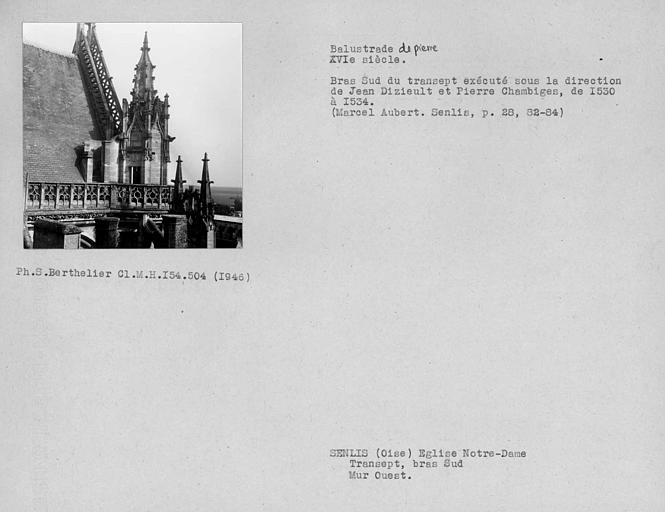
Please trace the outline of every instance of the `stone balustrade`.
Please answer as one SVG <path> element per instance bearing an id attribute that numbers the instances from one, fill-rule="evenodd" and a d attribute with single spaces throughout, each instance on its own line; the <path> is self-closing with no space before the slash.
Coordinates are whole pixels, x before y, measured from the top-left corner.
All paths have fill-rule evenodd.
<path id="1" fill-rule="evenodd" d="M 168 185 L 133 184 L 97 183 L 64 183 L 28 182 L 25 199 L 25 209 L 26 213 L 44 212 L 56 212 L 69 213 L 77 211 L 106 210 L 110 211 L 121 210 L 141 210 L 168 211 L 171 205 L 174 186 Z"/>

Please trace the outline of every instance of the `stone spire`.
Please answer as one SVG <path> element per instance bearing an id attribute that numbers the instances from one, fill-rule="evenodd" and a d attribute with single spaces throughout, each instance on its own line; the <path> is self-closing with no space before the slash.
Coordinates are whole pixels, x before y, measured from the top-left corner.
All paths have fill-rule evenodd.
<path id="1" fill-rule="evenodd" d="M 175 189 L 179 192 L 183 192 L 183 184 L 187 182 L 182 179 L 182 160 L 179 154 L 177 160 L 177 165 L 175 179 L 171 181 L 174 183 Z"/>
<path id="2" fill-rule="evenodd" d="M 203 167 L 201 180 L 197 182 L 201 184 L 200 191 L 200 204 L 201 212 L 204 217 L 211 218 L 213 214 L 213 202 L 210 185 L 213 183 L 209 178 L 208 161 L 207 152 L 206 152 L 203 159 Z"/>
<path id="3" fill-rule="evenodd" d="M 175 179 L 171 180 L 174 184 L 173 200 L 172 205 L 172 210 L 178 212 L 182 211 L 184 206 L 183 202 L 184 188 L 184 184 L 186 181 L 182 179 L 182 160 L 180 155 L 178 155 L 176 172 Z"/>
<path id="4" fill-rule="evenodd" d="M 135 68 L 135 75 L 133 80 L 134 84 L 132 95 L 133 99 L 139 101 L 143 100 L 151 103 L 157 92 L 154 88 L 154 81 L 153 70 L 157 67 L 152 64 L 149 54 L 150 49 L 148 45 L 147 30 L 144 36 L 143 46 L 141 48 L 141 56 Z"/>
<path id="5" fill-rule="evenodd" d="M 168 164 L 170 160 L 170 144 L 175 138 L 168 134 L 169 103 L 168 96 L 162 101 L 157 95 L 157 91 L 154 87 L 154 78 L 153 71 L 156 66 L 151 62 L 147 31 L 145 32 L 139 61 L 135 67 L 131 100 L 128 104 L 127 120 L 123 136 L 128 143 L 126 153 L 127 167 L 142 167 L 142 183 L 167 185 L 168 181 Z"/>

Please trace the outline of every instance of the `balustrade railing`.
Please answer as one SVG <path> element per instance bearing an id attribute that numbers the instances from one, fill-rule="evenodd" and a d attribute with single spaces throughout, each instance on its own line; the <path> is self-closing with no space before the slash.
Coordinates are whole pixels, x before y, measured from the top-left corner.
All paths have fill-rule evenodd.
<path id="1" fill-rule="evenodd" d="M 91 183 L 67 183 L 27 182 L 25 205 L 26 211 L 63 210 L 125 210 L 129 209 L 150 210 L 169 210 L 171 205 L 173 190 L 173 186 L 167 185 Z"/>

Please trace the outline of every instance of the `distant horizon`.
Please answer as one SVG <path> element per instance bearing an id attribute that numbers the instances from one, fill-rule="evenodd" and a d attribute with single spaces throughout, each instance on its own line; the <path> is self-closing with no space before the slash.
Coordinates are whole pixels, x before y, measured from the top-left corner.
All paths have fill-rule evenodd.
<path id="1" fill-rule="evenodd" d="M 213 200 L 216 204 L 224 204 L 230 207 L 235 205 L 235 200 L 238 199 L 243 200 L 242 187 L 228 187 L 211 185 L 211 189 Z"/>

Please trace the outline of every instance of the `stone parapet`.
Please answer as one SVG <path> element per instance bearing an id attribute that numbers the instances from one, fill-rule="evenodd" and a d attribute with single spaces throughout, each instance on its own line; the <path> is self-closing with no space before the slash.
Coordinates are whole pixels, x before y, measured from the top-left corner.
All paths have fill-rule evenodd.
<path id="1" fill-rule="evenodd" d="M 82 231 L 79 227 L 73 225 L 47 219 L 37 219 L 34 224 L 34 237 L 33 248 L 38 249 L 49 249 L 53 248 L 66 249 L 80 249 L 80 239 Z"/>

